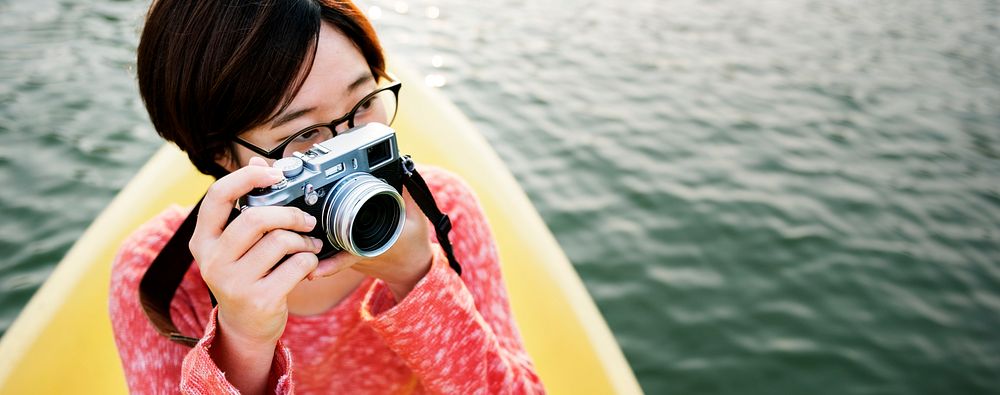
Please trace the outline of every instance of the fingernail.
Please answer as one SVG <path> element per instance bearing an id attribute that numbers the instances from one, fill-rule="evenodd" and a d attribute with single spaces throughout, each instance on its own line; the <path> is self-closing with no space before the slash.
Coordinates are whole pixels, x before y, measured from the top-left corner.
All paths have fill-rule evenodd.
<path id="1" fill-rule="evenodd" d="M 276 182 L 283 180 L 284 178 L 282 171 L 279 169 L 272 168 L 268 168 L 266 171 L 269 177 L 270 177 Z"/>
<path id="2" fill-rule="evenodd" d="M 321 249 L 323 246 L 323 242 L 320 240 L 316 238 L 311 238 L 313 244 L 316 249 Z"/>
<path id="3" fill-rule="evenodd" d="M 315 226 L 316 222 L 316 218 L 307 213 L 303 212 L 303 213 L 305 220 L 307 226 L 311 229 Z"/>

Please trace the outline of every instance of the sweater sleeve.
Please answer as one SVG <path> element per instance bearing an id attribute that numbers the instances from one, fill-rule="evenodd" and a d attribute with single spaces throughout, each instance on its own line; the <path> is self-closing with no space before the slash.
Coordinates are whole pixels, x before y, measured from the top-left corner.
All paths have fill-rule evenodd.
<path id="1" fill-rule="evenodd" d="M 139 284 L 144 273 L 186 216 L 186 210 L 173 206 L 135 231 L 123 244 L 113 262 L 109 298 L 109 312 L 115 340 L 130 393 L 139 394 L 193 393 L 234 394 L 239 392 L 225 378 L 225 374 L 214 364 L 207 351 L 215 337 L 216 309 L 212 309 L 209 294 L 195 266 L 188 271 L 171 304 L 171 316 L 180 331 L 185 334 L 205 334 L 196 346 L 191 348 L 170 341 L 155 330 L 143 311 L 138 298 Z M 279 341 L 272 364 L 270 383 L 275 393 L 292 393 L 291 358 L 287 349 Z"/>
<path id="2" fill-rule="evenodd" d="M 467 185 L 457 177 L 440 169 L 428 168 L 435 170 L 422 172 L 441 210 L 449 215 L 454 226 L 450 235 L 455 254 L 463 268 L 461 277 L 451 269 L 441 247 L 436 244 L 431 269 L 402 301 L 397 302 L 384 282 L 374 281 L 361 306 L 361 316 L 394 352 L 421 378 L 423 386 L 433 393 L 493 394 L 504 393 L 544 393 L 544 388 L 524 347 L 510 308 L 505 286 L 501 274 L 495 242 L 478 201 Z"/>

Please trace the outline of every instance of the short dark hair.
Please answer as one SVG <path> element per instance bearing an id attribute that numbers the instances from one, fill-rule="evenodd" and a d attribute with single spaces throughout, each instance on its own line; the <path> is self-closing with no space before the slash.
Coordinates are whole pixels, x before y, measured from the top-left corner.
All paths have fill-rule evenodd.
<path id="1" fill-rule="evenodd" d="M 155 129 L 164 138 L 178 145 L 201 172 L 220 178 L 228 172 L 215 161 L 223 155 L 236 156 L 232 140 L 237 134 L 268 122 L 287 107 L 303 83 L 315 53 L 321 22 L 328 23 L 347 36 L 359 49 L 376 79 L 385 75 L 385 64 L 381 46 L 370 23 L 350 0 L 258 0 L 254 1 L 222 0 L 197 1 L 183 0 L 155 0 L 148 13 L 137 51 L 137 74 L 140 93 Z"/>

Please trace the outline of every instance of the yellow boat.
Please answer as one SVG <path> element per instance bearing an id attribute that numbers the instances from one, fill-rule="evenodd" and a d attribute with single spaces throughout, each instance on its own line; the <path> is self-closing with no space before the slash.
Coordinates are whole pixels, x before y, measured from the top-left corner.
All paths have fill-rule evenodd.
<path id="1" fill-rule="evenodd" d="M 478 194 L 499 245 L 501 262 L 514 313 L 527 348 L 549 393 L 556 394 L 641 394 L 640 387 L 608 327 L 560 247 L 516 181 L 492 149 L 457 108 L 438 93 L 423 86 L 421 77 L 396 61 L 394 72 L 403 82 L 400 110 L 395 124 L 401 152 L 411 154 L 418 162 L 442 166 L 463 177 Z M 0 341 L 0 394 L 31 394 L 66 393 L 111 394 L 128 392 L 113 340 L 107 306 L 111 262 L 121 242 L 129 233 L 170 204 L 193 205 L 209 185 L 212 179 L 197 172 L 175 145 L 164 145 L 99 216 L 73 246 Z"/>

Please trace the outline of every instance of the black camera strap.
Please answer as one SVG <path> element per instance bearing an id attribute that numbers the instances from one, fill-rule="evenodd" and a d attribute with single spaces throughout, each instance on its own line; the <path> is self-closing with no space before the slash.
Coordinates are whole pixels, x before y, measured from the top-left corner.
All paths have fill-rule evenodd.
<path id="1" fill-rule="evenodd" d="M 185 275 L 194 259 L 188 245 L 193 234 L 201 201 L 199 200 L 171 238 L 153 261 L 143 276 L 139 288 L 139 298 L 144 312 L 159 334 L 166 336 L 170 340 L 189 347 L 195 346 L 200 339 L 182 334 L 173 321 L 170 312 L 170 304 Z M 420 209 L 435 227 L 436 236 L 449 261 L 449 265 L 457 274 L 461 276 L 461 267 L 453 252 L 449 237 L 451 226 L 450 218 L 439 210 L 431 192 L 426 183 L 416 170 L 412 159 L 408 155 L 401 157 L 404 172 L 403 183 Z M 209 291 L 213 307 L 217 304 L 214 295 Z M 234 218 L 240 212 L 234 209 L 229 218 Z"/>
<path id="2" fill-rule="evenodd" d="M 146 315 L 158 333 L 165 336 L 170 340 L 192 348 L 200 339 L 183 335 L 171 319 L 170 304 L 177 290 L 193 260 L 193 256 L 188 246 L 197 221 L 197 216 L 202 200 L 200 199 L 171 238 L 153 261 L 145 273 L 140 283 L 139 294 L 140 303 Z M 209 290 L 214 307 L 216 300 Z"/>
<path id="3" fill-rule="evenodd" d="M 452 226 L 449 216 L 440 211 L 429 188 L 424 180 L 416 170 L 414 162 L 409 155 L 402 155 L 402 163 L 404 172 L 403 183 L 420 209 L 434 226 L 437 238 L 440 245 L 448 258 L 450 267 L 460 276 L 462 272 L 460 264 L 454 255 L 452 245 L 448 237 Z"/>

